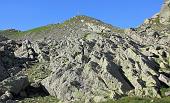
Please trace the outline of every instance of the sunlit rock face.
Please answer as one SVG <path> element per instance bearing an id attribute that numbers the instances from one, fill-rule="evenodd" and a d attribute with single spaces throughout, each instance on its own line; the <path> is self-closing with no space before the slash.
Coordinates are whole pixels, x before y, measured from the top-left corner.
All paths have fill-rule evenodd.
<path id="1" fill-rule="evenodd" d="M 165 0 L 163 5 L 161 9 L 160 16 L 160 23 L 167 25 L 170 24 L 170 0 Z"/>

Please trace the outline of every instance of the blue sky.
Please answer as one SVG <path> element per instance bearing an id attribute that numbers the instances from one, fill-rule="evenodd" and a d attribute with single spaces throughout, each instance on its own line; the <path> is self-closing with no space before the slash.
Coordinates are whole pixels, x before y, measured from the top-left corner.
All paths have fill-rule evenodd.
<path id="1" fill-rule="evenodd" d="M 45 25 L 50 24 L 61 22 L 62 22 L 67 19 L 76 15 L 85 15 L 93 17 L 101 20 L 107 23 L 123 28 L 133 27 L 137 26 L 143 22 L 145 18 L 148 18 L 160 11 L 160 8 L 163 2 L 163 0 L 1 0 L 0 3 L 0 30 L 5 29 L 13 28 L 21 30 L 26 30 Z"/>

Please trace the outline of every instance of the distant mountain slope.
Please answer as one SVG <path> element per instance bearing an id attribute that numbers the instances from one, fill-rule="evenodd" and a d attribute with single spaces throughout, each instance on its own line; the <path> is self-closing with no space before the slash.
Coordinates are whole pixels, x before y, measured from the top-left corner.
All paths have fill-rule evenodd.
<path id="1" fill-rule="evenodd" d="M 91 32 L 100 32 L 106 28 L 107 28 L 111 31 L 109 32 L 122 32 L 123 30 L 117 27 L 113 27 L 113 26 L 109 24 L 105 24 L 105 23 L 99 20 L 86 16 L 76 16 L 60 24 L 53 24 L 45 26 L 40 27 L 26 31 L 24 31 L 10 30 L 0 31 L 0 35 L 3 35 L 9 38 L 14 39 L 18 39 L 16 38 L 22 39 L 20 38 L 27 39 L 25 38 L 32 40 L 41 39 L 43 37 L 48 37 L 53 36 L 59 39 L 60 38 L 64 36 L 73 35 L 83 35 L 84 33 Z M 91 26 L 93 27 L 90 27 Z"/>

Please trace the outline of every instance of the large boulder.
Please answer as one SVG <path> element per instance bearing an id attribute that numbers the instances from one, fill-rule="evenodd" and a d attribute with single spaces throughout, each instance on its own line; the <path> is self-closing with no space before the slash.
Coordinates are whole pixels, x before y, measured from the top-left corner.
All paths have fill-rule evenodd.
<path id="1" fill-rule="evenodd" d="M 170 86 L 170 78 L 169 78 L 166 76 L 162 74 L 160 74 L 159 79 L 161 81 L 167 85 Z"/>
<path id="2" fill-rule="evenodd" d="M 15 75 L 17 76 L 10 77 L 6 79 L 1 82 L 0 83 L 0 95 L 4 94 L 7 90 L 8 91 L 12 93 L 17 94 L 22 90 L 26 88 L 29 84 L 28 77 L 23 75 Z"/>
<path id="3" fill-rule="evenodd" d="M 170 24 L 170 0 L 164 0 L 164 3 L 161 9 L 160 16 L 160 21 L 161 23 L 166 25 L 169 24 Z"/>

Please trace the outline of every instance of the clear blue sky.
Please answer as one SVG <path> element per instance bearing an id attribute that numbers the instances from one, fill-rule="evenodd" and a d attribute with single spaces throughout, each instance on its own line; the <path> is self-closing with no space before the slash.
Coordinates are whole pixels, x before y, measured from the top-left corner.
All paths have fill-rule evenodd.
<path id="1" fill-rule="evenodd" d="M 148 18 L 159 11 L 162 3 L 163 3 L 163 0 L 1 0 L 0 3 L 0 29 L 4 29 L 13 28 L 21 30 L 26 30 L 37 27 L 49 24 L 55 23 L 62 22 L 67 19 L 76 15 L 85 15 L 93 17 L 101 20 L 112 25 L 124 28 L 137 26 L 143 22 L 145 18 Z"/>

